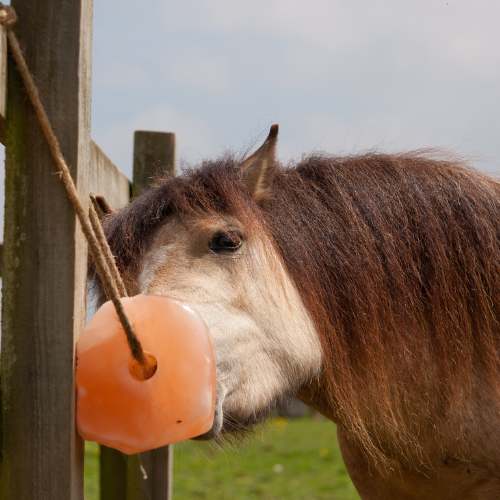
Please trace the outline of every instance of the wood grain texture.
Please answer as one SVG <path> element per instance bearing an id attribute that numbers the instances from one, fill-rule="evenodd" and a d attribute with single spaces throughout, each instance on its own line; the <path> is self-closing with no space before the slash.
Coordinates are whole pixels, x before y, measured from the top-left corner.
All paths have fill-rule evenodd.
<path id="1" fill-rule="evenodd" d="M 124 207 L 129 203 L 131 194 L 131 184 L 129 180 L 111 161 L 94 141 L 91 141 L 90 150 L 91 159 L 89 177 L 90 192 L 94 195 L 100 194 L 105 197 L 109 204 L 116 209 Z"/>
<path id="2" fill-rule="evenodd" d="M 101 445 L 100 448 L 100 500 L 126 500 L 127 488 L 127 456 L 118 450 Z"/>
<path id="3" fill-rule="evenodd" d="M 6 139 L 6 211 L 5 216 L 1 370 L 3 459 L 0 465 L 0 498 L 7 500 L 59 499 L 83 500 L 83 443 L 75 431 L 75 370 L 74 345 L 85 320 L 85 302 L 87 247 L 64 189 L 57 175 L 46 143 L 15 67 L 9 57 L 7 114 L 9 118 Z M 19 17 L 14 29 L 24 50 L 28 65 L 39 87 L 40 95 L 84 203 L 88 203 L 88 173 L 90 134 L 92 21 L 93 7 L 92 0 L 11 0 Z"/>
<path id="4" fill-rule="evenodd" d="M 136 196 L 149 187 L 152 179 L 156 173 L 170 173 L 175 175 L 176 169 L 176 138 L 174 133 L 162 132 L 136 131 L 134 135 L 133 187 L 133 195 Z"/>
<path id="5" fill-rule="evenodd" d="M 126 500 L 172 500 L 173 458 L 173 445 L 164 447 L 134 455 L 128 457 L 127 484 L 127 491 Z"/>
<path id="6" fill-rule="evenodd" d="M 4 29 L 0 27 L 0 143 L 5 145 L 6 123 L 6 108 L 7 86 L 7 37 Z"/>

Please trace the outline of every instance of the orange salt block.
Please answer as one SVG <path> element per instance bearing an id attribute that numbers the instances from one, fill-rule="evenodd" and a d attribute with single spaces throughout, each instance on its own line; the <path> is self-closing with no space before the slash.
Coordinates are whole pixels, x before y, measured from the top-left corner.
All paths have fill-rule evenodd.
<path id="1" fill-rule="evenodd" d="M 134 297 L 121 299 L 153 370 L 147 376 L 131 355 L 124 331 L 111 302 L 107 302 L 98 310 L 80 336 L 76 347 L 77 357 L 76 383 L 77 389 L 77 429 L 83 439 L 97 442 L 129 454 L 141 452 L 197 436 L 207 432 L 213 425 L 216 392 L 215 355 L 212 338 L 199 313 L 185 302 L 162 296 L 150 295 L 139 295 Z"/>

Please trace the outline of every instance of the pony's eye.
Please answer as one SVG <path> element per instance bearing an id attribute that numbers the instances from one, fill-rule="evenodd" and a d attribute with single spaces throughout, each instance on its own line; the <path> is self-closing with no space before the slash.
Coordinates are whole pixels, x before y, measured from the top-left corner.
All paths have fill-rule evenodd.
<path id="1" fill-rule="evenodd" d="M 237 233 L 232 232 L 230 233 L 219 233 L 213 237 L 209 244 L 210 250 L 215 253 L 222 251 L 234 251 L 241 247 L 243 239 L 241 235 Z"/>

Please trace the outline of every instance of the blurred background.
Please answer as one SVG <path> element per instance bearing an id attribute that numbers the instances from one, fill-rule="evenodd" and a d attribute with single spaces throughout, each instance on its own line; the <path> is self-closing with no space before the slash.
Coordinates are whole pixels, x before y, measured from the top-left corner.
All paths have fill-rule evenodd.
<path id="1" fill-rule="evenodd" d="M 130 179 L 132 171 L 133 134 L 136 129 L 176 132 L 180 161 L 193 164 L 229 149 L 246 152 L 265 138 L 271 123 L 280 123 L 279 157 L 285 162 L 317 149 L 343 155 L 373 148 L 394 151 L 440 146 L 469 157 L 478 168 L 491 173 L 500 171 L 500 3 L 489 0 L 209 0 L 141 0 L 95 0 L 92 135 L 105 152 Z M 266 431 L 258 431 L 254 443 L 234 452 L 188 442 L 176 446 L 174 498 L 226 498 L 295 499 L 358 498 L 342 465 L 336 442 L 334 425 L 307 414 L 293 421 L 277 417 Z M 87 445 L 86 498 L 97 499 L 97 446 Z M 3 179 L 0 191 L 0 207 L 4 206 Z"/>

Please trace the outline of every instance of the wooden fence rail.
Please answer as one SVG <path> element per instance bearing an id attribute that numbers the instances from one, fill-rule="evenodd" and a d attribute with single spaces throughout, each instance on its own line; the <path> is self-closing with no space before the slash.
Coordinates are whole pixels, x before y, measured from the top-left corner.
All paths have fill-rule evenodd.
<path id="1" fill-rule="evenodd" d="M 89 189 L 92 194 L 100 194 L 105 197 L 109 204 L 114 208 L 120 208 L 125 206 L 129 203 L 132 191 L 131 183 L 127 177 L 121 172 L 94 141 L 91 141 L 90 148 Z"/>

